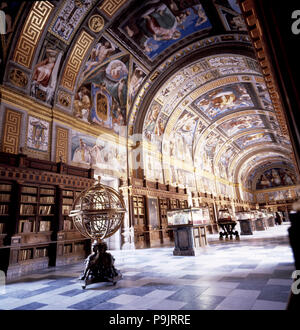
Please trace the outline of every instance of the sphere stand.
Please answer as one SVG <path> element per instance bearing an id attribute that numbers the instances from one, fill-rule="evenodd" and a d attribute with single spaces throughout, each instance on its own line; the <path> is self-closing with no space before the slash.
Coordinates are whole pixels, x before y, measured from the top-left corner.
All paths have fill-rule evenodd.
<path id="1" fill-rule="evenodd" d="M 81 281 L 83 281 L 82 288 L 85 289 L 87 285 L 94 283 L 103 282 L 110 282 L 114 285 L 120 280 L 122 279 L 122 275 L 119 270 L 114 267 L 114 260 L 115 260 L 111 254 L 107 252 L 107 244 L 104 242 L 99 242 L 95 241 L 92 245 L 92 252 L 85 261 L 85 268 L 83 274 L 80 278 Z"/>

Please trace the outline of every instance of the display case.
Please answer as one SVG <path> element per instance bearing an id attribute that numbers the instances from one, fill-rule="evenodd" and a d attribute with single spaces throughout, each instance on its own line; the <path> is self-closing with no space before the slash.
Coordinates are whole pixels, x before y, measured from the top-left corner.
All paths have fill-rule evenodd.
<path id="1" fill-rule="evenodd" d="M 167 210 L 167 216 L 168 226 L 185 225 L 199 225 L 210 224 L 210 217 L 209 210 L 206 208 L 187 208 L 183 209 Z"/>
<path id="2" fill-rule="evenodd" d="M 197 248 L 203 247 L 207 245 L 206 228 L 206 224 L 209 224 L 209 211 L 205 209 L 195 208 L 184 208 L 186 209 L 167 210 L 167 216 L 168 226 L 173 229 L 175 241 L 175 247 L 172 255 L 195 255 Z"/>
<path id="3" fill-rule="evenodd" d="M 253 215 L 251 212 L 247 211 L 238 211 L 240 212 L 235 212 L 235 217 L 238 222 L 239 222 L 240 226 L 240 235 L 253 235 L 253 227 L 252 223 Z"/>
<path id="4" fill-rule="evenodd" d="M 266 220 L 266 218 L 265 213 L 260 210 L 256 210 L 255 213 L 255 221 L 254 219 L 255 226 L 255 230 L 258 231 L 263 231 L 267 229 Z"/>

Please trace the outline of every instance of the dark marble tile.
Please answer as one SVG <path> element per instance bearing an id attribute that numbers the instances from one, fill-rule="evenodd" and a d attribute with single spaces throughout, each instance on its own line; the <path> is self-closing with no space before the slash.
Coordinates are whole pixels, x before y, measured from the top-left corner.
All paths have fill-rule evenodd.
<path id="1" fill-rule="evenodd" d="M 289 279 L 291 279 L 292 274 L 294 270 L 295 269 L 287 270 L 277 270 L 275 269 L 272 275 L 272 278 Z"/>
<path id="2" fill-rule="evenodd" d="M 149 286 L 150 287 L 145 286 L 141 286 L 143 287 L 129 288 L 127 289 L 126 294 L 131 295 L 143 296 L 153 291 L 153 288 Z"/>
<path id="3" fill-rule="evenodd" d="M 14 308 L 14 310 L 35 310 L 48 305 L 45 304 L 36 302 L 32 302 L 32 303 L 17 307 L 18 308 Z"/>
<path id="4" fill-rule="evenodd" d="M 85 292 L 81 289 L 72 289 L 74 290 L 70 290 L 62 293 L 59 293 L 59 295 L 72 297 L 82 293 Z"/>
<path id="5" fill-rule="evenodd" d="M 101 303 L 97 305 L 92 309 L 95 310 L 116 310 L 116 309 L 121 307 L 121 305 L 120 304 L 110 303 Z"/>
<path id="6" fill-rule="evenodd" d="M 224 277 L 223 277 L 218 281 L 223 282 L 242 282 L 244 279 L 244 277 L 238 277 L 230 276 L 226 276 Z"/>
<path id="7" fill-rule="evenodd" d="M 189 302 L 193 301 L 197 297 L 207 290 L 208 287 L 199 287 L 185 286 L 185 287 L 179 290 L 172 295 L 167 298 L 169 299 L 179 301 Z"/>
<path id="8" fill-rule="evenodd" d="M 263 281 L 267 281 L 274 276 L 271 275 L 273 274 L 263 273 L 250 273 L 250 275 L 249 273 L 245 279 L 246 280 L 252 280 Z"/>
<path id="9" fill-rule="evenodd" d="M 240 265 L 236 268 L 247 269 L 254 269 L 259 265 L 257 264 L 243 264 L 241 265 Z"/>
<path id="10" fill-rule="evenodd" d="M 179 285 L 173 285 L 165 283 L 160 283 L 150 282 L 140 287 L 150 287 L 154 289 L 152 290 L 165 290 L 176 291 L 183 288 Z"/>
<path id="11" fill-rule="evenodd" d="M 287 286 L 275 285 L 267 285 L 262 289 L 260 295 L 256 298 L 259 300 L 267 300 L 271 301 L 288 302 L 288 300 L 290 293 L 291 288 Z"/>
<path id="12" fill-rule="evenodd" d="M 179 277 L 181 279 L 186 279 L 195 280 L 199 280 L 201 277 L 201 275 L 187 275 Z"/>
<path id="13" fill-rule="evenodd" d="M 67 306 L 71 308 L 80 310 L 91 309 L 97 305 L 104 303 L 113 298 L 119 295 L 119 293 L 114 290 L 110 291 L 108 291 L 98 296 L 97 296 L 90 298 L 87 299 L 81 302 L 69 306 Z"/>
<path id="14" fill-rule="evenodd" d="M 266 282 L 264 281 L 254 281 L 256 280 L 250 281 L 245 280 L 239 284 L 236 288 L 236 289 L 251 290 L 256 290 L 260 291 L 261 290 L 266 286 Z"/>

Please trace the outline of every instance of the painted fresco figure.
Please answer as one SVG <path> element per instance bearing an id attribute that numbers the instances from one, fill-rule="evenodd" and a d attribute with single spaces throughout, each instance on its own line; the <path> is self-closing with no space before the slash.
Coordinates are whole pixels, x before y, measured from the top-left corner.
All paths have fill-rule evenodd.
<path id="1" fill-rule="evenodd" d="M 5 30 L 6 34 L 10 33 L 13 31 L 12 26 L 12 18 L 8 12 L 8 5 L 6 1 L 5 1 L 1 3 L 0 8 L 0 12 L 1 18 L 6 26 Z M 4 31 L 0 31 L 0 34 L 4 34 Z"/>
<path id="2" fill-rule="evenodd" d="M 33 81 L 34 81 L 43 86 L 46 87 L 48 86 L 54 65 L 55 65 L 57 52 L 52 50 L 47 50 L 46 53 L 46 59 L 37 64 L 34 69 L 33 77 Z"/>
<path id="3" fill-rule="evenodd" d="M 140 69 L 139 68 L 135 68 L 132 77 L 130 81 L 128 97 L 128 101 L 129 105 L 131 105 L 136 94 L 142 82 L 144 77 L 145 77 L 145 73 Z"/>
<path id="4" fill-rule="evenodd" d="M 83 73 L 85 75 L 96 65 L 100 65 L 105 59 L 109 57 L 112 52 L 115 51 L 115 46 L 111 43 L 109 41 L 105 40 L 105 41 L 101 43 L 101 42 L 97 44 L 95 48 L 92 50 L 90 58 L 86 64 L 86 68 Z"/>
<path id="5" fill-rule="evenodd" d="M 38 91 L 42 91 L 44 94 L 42 100 L 50 104 L 53 100 L 54 92 L 55 89 L 59 65 L 62 57 L 62 52 L 58 52 L 57 50 L 51 49 L 46 49 L 46 58 L 37 64 L 34 69 L 32 79 L 31 91 L 31 95 L 38 98 Z"/>
<path id="6" fill-rule="evenodd" d="M 82 162 L 86 163 L 90 163 L 91 161 L 91 156 L 89 147 L 86 144 L 82 139 L 80 139 L 80 143 L 78 147 L 76 149 L 74 153 L 73 158 L 72 160 L 75 162 L 82 163 Z"/>
<path id="7" fill-rule="evenodd" d="M 180 38 L 180 31 L 177 30 L 177 22 L 176 18 L 169 8 L 164 4 L 159 3 L 159 1 L 155 1 L 144 6 L 136 15 L 139 19 L 133 18 L 130 19 L 125 27 L 125 31 L 127 32 L 128 36 L 133 38 L 146 52 L 150 52 L 152 50 L 148 44 L 149 39 L 153 38 L 158 41 L 163 40 L 177 39 Z"/>
<path id="8" fill-rule="evenodd" d="M 74 104 L 75 116 L 80 118 L 86 121 L 88 121 L 90 109 L 91 107 L 91 103 L 89 90 L 85 86 L 81 86 L 77 94 L 76 93 Z"/>

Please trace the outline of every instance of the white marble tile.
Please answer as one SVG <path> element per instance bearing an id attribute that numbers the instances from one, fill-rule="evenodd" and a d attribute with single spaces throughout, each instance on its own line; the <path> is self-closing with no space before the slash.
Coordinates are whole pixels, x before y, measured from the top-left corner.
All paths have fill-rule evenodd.
<path id="1" fill-rule="evenodd" d="M 150 309 L 155 310 L 177 310 L 181 309 L 185 304 L 186 306 L 186 302 L 177 301 L 165 299 L 166 300 L 164 300 L 157 302 L 154 303 L 149 306 Z"/>
<path id="2" fill-rule="evenodd" d="M 111 303 L 122 304 L 122 305 L 129 304 L 133 302 L 137 299 L 137 297 L 136 295 L 132 295 L 122 294 L 118 296 L 108 300 L 107 302 Z"/>
<path id="3" fill-rule="evenodd" d="M 233 289 L 229 288 L 225 288 L 219 287 L 220 288 L 213 287 L 211 288 L 209 288 L 202 293 L 201 296 L 206 295 L 220 296 L 224 296 L 224 297 L 228 296 Z"/>

